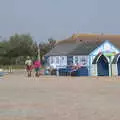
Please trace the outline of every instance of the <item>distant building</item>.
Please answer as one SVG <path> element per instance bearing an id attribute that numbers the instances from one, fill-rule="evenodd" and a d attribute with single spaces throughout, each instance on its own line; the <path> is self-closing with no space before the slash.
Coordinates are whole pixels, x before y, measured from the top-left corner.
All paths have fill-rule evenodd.
<path id="1" fill-rule="evenodd" d="M 117 39 L 120 38 L 120 36 L 114 36 L 116 38 L 112 40 L 111 37 L 113 38 L 113 36 L 109 37 L 110 40 L 104 40 L 104 34 L 100 35 L 102 36 L 99 35 L 87 35 L 87 41 L 83 35 L 72 36 L 72 38 L 58 42 L 56 46 L 50 52 L 45 55 L 47 59 L 49 66 L 54 68 L 55 69 L 65 68 L 70 65 L 72 64 L 73 66 L 77 65 L 81 66 L 80 68 L 80 72 L 79 76 L 103 76 L 120 75 L 120 54 L 119 56 L 120 48 L 120 42 Z M 93 40 L 91 38 L 91 37 L 95 39 Z M 118 42 L 119 42 L 119 44 L 117 44 Z M 88 37 L 88 36 L 89 36 L 89 40 Z M 95 38 L 93 37 L 95 36 Z"/>

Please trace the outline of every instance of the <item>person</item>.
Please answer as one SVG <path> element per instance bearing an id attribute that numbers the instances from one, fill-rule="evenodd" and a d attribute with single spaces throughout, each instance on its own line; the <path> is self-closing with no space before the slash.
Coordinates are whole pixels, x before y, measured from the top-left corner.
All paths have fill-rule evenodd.
<path id="1" fill-rule="evenodd" d="M 26 68 L 28 75 L 28 77 L 31 77 L 32 69 L 32 61 L 29 56 L 27 56 L 27 60 L 25 62 Z"/>
<path id="2" fill-rule="evenodd" d="M 41 63 L 39 59 L 37 57 L 36 60 L 34 62 L 35 76 L 38 77 L 40 76 L 40 71 Z"/>

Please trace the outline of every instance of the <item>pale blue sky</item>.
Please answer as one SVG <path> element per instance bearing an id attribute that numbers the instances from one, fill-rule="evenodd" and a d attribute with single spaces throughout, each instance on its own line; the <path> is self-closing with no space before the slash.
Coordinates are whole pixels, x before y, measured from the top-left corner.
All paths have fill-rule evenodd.
<path id="1" fill-rule="evenodd" d="M 51 37 L 58 40 L 63 39 L 70 36 L 74 33 L 116 33 L 116 34 L 120 33 L 120 0 L 0 0 L 0 35 L 7 38 L 15 33 L 30 33 L 36 41 L 44 41 Z"/>

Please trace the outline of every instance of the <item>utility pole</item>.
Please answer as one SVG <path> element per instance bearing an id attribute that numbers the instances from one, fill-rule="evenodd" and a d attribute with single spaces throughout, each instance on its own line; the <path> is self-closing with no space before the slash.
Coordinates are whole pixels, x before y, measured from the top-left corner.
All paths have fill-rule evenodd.
<path id="1" fill-rule="evenodd" d="M 38 44 L 38 60 L 40 60 L 41 62 L 40 55 L 40 48 Z"/>

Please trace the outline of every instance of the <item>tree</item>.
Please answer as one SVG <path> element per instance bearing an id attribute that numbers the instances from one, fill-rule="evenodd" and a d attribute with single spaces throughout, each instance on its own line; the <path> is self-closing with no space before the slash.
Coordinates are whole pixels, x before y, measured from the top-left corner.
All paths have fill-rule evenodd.
<path id="1" fill-rule="evenodd" d="M 32 37 L 28 34 L 16 34 L 12 36 L 11 36 L 9 40 L 8 41 L 4 41 L 0 42 L 0 56 L 1 54 L 0 62 L 3 64 L 14 64 L 16 63 L 16 59 L 21 56 L 25 56 L 21 58 L 23 58 L 27 56 L 31 56 L 31 57 L 35 55 L 37 50 L 37 46 L 36 42 L 33 41 Z"/>
<path id="2" fill-rule="evenodd" d="M 43 56 L 48 53 L 51 49 L 55 47 L 56 43 L 56 40 L 52 39 L 54 38 L 49 38 L 47 42 L 45 43 L 40 43 L 39 45 L 40 51 L 41 61 L 43 57 Z"/>
<path id="3" fill-rule="evenodd" d="M 0 44 L 0 64 L 8 65 L 13 64 L 19 63 L 17 64 L 21 63 L 19 62 L 23 63 L 25 62 L 20 62 L 25 60 L 26 56 L 30 56 L 33 57 L 38 55 L 38 47 L 37 42 L 33 41 L 32 36 L 29 34 L 14 34 L 14 35 L 10 37 L 8 41 L 1 41 Z M 45 43 L 40 43 L 39 45 L 40 53 L 41 61 L 43 57 L 46 53 L 47 53 L 54 47 L 55 47 L 56 42 L 57 41 L 52 38 L 49 38 L 47 42 Z"/>
<path id="4" fill-rule="evenodd" d="M 50 48 L 50 50 L 55 47 L 56 42 L 57 41 L 52 38 L 49 38 L 48 40 L 48 44 Z"/>
<path id="5" fill-rule="evenodd" d="M 28 34 L 24 34 L 20 35 L 16 34 L 15 35 L 10 37 L 10 41 L 9 41 L 11 49 L 10 47 L 10 49 L 7 55 L 7 56 L 11 55 L 12 57 L 25 56 L 29 56 L 27 55 L 32 56 L 35 54 L 36 44 L 33 40 L 31 36 Z"/>

